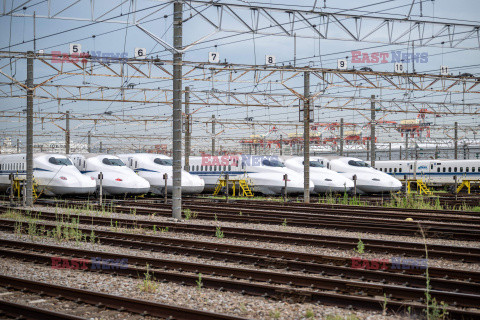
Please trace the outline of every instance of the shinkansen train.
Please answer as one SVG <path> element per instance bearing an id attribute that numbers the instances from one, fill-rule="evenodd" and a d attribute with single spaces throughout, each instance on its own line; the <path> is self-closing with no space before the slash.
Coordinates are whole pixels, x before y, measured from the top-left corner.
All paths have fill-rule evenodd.
<path id="1" fill-rule="evenodd" d="M 402 186 L 401 182 L 397 179 L 381 171 L 372 168 L 369 164 L 362 160 L 357 158 L 333 156 L 331 157 L 313 157 L 329 169 L 333 170 L 341 174 L 345 177 L 353 180 L 353 177 L 356 176 L 357 192 L 359 191 L 363 193 L 382 193 L 399 191 Z"/>
<path id="2" fill-rule="evenodd" d="M 435 159 L 433 160 L 400 160 L 378 161 L 375 162 L 375 168 L 380 171 L 400 179 L 406 177 L 409 179 L 421 179 L 426 183 L 439 186 L 442 185 L 450 185 L 455 183 L 455 175 L 457 178 L 457 183 L 467 179 L 473 180 L 480 179 L 480 160 L 445 160 Z"/>
<path id="3" fill-rule="evenodd" d="M 167 193 L 172 193 L 173 180 L 172 159 L 167 156 L 158 154 L 142 153 L 136 154 L 122 154 L 117 156 L 122 160 L 141 177 L 147 180 L 150 184 L 150 192 L 156 194 L 164 194 L 165 185 L 164 174 L 167 174 Z M 182 194 L 194 194 L 201 193 L 204 189 L 205 183 L 201 177 L 194 175 L 182 170 L 181 187 L 182 185 Z"/>
<path id="4" fill-rule="evenodd" d="M 102 194 L 107 195 L 142 194 L 148 193 L 150 188 L 149 182 L 143 178 L 138 176 L 135 172 L 126 166 L 121 159 L 116 156 L 105 154 L 76 154 L 69 156 L 75 166 L 85 175 L 96 180 L 97 189 L 99 189 L 100 183 L 98 176 L 101 171 L 103 175 L 102 184 Z"/>
<path id="5" fill-rule="evenodd" d="M 96 184 L 94 179 L 81 174 L 79 171 L 66 156 L 58 154 L 35 153 L 33 156 L 33 173 L 34 179 L 37 185 L 37 192 L 49 196 L 67 195 L 90 194 L 95 192 Z M 12 154 L 8 155 L 0 155 L 0 191 L 6 192 L 10 186 L 9 174 L 14 173 L 19 179 L 26 179 L 26 154 Z"/>
<path id="6" fill-rule="evenodd" d="M 345 192 L 349 192 L 353 189 L 354 185 L 353 181 L 334 171 L 326 168 L 326 166 L 320 160 L 315 157 L 310 157 L 310 179 L 314 184 L 314 189 L 313 193 L 326 193 Z M 282 157 L 287 168 L 291 169 L 303 175 L 304 169 L 304 164 L 303 157 Z"/>
<path id="7" fill-rule="evenodd" d="M 287 194 L 296 194 L 303 193 L 303 174 L 300 174 L 286 167 L 284 163 L 276 156 L 236 155 L 225 155 L 223 156 L 212 156 L 190 157 L 190 173 L 202 177 L 205 181 L 205 190 L 210 192 L 214 190 L 219 178 L 227 174 L 232 178 L 247 178 L 252 181 L 254 191 L 266 195 L 277 195 L 282 194 L 285 188 L 285 184 L 284 175 L 287 174 Z M 314 189 L 314 184 L 310 180 L 309 185 L 311 193 Z"/>

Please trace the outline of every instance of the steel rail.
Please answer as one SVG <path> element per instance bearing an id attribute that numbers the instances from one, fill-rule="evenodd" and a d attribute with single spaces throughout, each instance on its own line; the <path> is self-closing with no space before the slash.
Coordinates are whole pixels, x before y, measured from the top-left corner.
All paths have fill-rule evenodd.
<path id="1" fill-rule="evenodd" d="M 165 318 L 172 317 L 175 319 L 189 320 L 193 319 L 206 320 L 216 319 L 235 320 L 239 320 L 243 318 L 193 309 L 154 302 L 126 297 L 67 287 L 36 281 L 2 275 L 0 275 L 0 283 L 5 286 L 51 296 L 64 298 L 69 300 L 78 301 L 89 304 L 96 305 L 97 307 L 104 306 L 116 309 L 120 311 L 128 311 L 145 315 L 162 317 Z"/>
<path id="2" fill-rule="evenodd" d="M 230 279 L 206 276 L 202 276 L 202 287 L 238 292 L 255 296 L 261 296 L 276 299 L 283 299 L 288 298 L 300 301 L 309 301 L 331 304 L 332 292 L 337 300 L 335 304 L 346 306 L 354 304 L 358 307 L 369 308 L 378 303 L 378 297 L 383 297 L 385 293 L 391 301 L 402 302 L 406 306 L 414 307 L 418 310 L 425 309 L 425 305 L 418 306 L 417 302 L 425 302 L 425 289 L 393 285 L 360 282 L 352 280 L 335 279 L 288 275 L 285 280 L 293 280 L 287 283 L 288 287 L 281 287 L 269 284 L 251 282 L 253 278 L 245 280 L 236 280 L 230 275 Z M 147 271 L 151 274 L 153 279 L 158 279 L 162 282 L 174 282 L 183 285 L 198 286 L 198 274 L 186 274 L 181 271 L 165 271 L 148 267 L 131 267 L 114 269 L 105 264 L 106 268 L 96 269 L 97 263 L 93 269 L 91 259 L 84 262 L 86 266 L 85 271 L 102 271 L 118 275 L 141 278 Z M 458 307 L 477 308 L 480 304 L 480 295 L 475 294 L 439 291 L 431 289 L 431 295 L 439 301 L 443 301 L 455 306 L 454 312 L 463 312 Z M 11 257 L 43 263 L 51 262 L 51 256 L 47 254 L 41 254 L 0 249 L 1 254 Z M 310 282 L 310 288 L 294 288 L 297 284 L 295 280 L 301 280 L 304 286 Z M 275 272 L 267 272 L 267 276 L 274 276 Z M 260 281 L 266 282 L 269 278 L 264 278 Z M 102 252 L 95 252 L 96 256 Z M 357 298 L 363 298 L 359 302 Z"/>
<path id="3" fill-rule="evenodd" d="M 350 269 L 353 259 L 340 257 L 290 251 L 269 249 L 239 245 L 235 245 L 183 239 L 180 244 L 176 239 L 166 237 L 95 230 L 95 237 L 103 244 L 162 253 L 189 255 L 195 256 L 206 259 L 236 262 L 242 264 L 251 264 L 260 268 L 275 268 L 299 271 L 306 273 L 324 273 L 333 269 L 328 267 L 343 266 L 344 276 L 350 274 L 357 277 L 359 269 Z M 453 279 L 480 282 L 480 272 L 467 271 L 459 272 L 455 269 L 429 267 L 429 275 L 433 278 Z M 424 276 L 424 270 L 418 269 L 401 270 L 393 268 L 391 262 L 386 263 L 388 272 L 384 270 L 378 272 L 384 275 L 380 282 L 386 282 L 386 278 L 393 274 L 405 273 Z M 0 230 L 10 231 L 23 226 L 12 220 L 0 220 Z M 43 224 L 36 222 L 37 226 L 43 227 L 47 230 L 53 230 L 56 225 L 48 224 Z M 87 236 L 91 233 L 91 229 L 75 228 L 80 231 L 86 232 Z"/>
<path id="4" fill-rule="evenodd" d="M 87 318 L 81 317 L 76 316 L 44 309 L 23 304 L 15 303 L 3 300 L 0 300 L 0 314 L 5 314 L 13 317 L 17 317 L 17 319 L 35 319 L 42 320 L 46 319 L 51 320 L 87 320 Z"/>

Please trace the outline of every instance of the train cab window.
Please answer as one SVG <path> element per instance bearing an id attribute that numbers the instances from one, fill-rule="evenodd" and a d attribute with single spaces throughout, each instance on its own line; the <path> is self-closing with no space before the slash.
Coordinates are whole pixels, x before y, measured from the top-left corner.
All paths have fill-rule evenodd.
<path id="1" fill-rule="evenodd" d="M 119 159 L 112 159 L 104 158 L 101 162 L 107 165 L 114 166 L 125 166 L 125 164 Z"/>
<path id="2" fill-rule="evenodd" d="M 60 158 L 50 157 L 48 162 L 57 165 L 63 165 L 65 166 L 72 165 L 71 161 L 67 158 Z"/>
<path id="3" fill-rule="evenodd" d="M 318 161 L 310 161 L 310 167 L 324 167 L 323 164 Z M 303 165 L 303 162 L 302 163 Z"/>
<path id="4" fill-rule="evenodd" d="M 262 161 L 262 165 L 266 166 L 275 167 L 285 167 L 285 166 L 281 161 L 275 160 L 268 160 L 266 159 Z"/>
<path id="5" fill-rule="evenodd" d="M 348 164 L 352 166 L 359 167 L 370 167 L 370 164 L 369 166 L 366 162 L 359 160 L 351 160 L 347 162 L 349 163 Z"/>
<path id="6" fill-rule="evenodd" d="M 173 163 L 171 159 L 167 159 L 155 158 L 154 161 L 154 163 L 164 166 L 173 166 Z"/>

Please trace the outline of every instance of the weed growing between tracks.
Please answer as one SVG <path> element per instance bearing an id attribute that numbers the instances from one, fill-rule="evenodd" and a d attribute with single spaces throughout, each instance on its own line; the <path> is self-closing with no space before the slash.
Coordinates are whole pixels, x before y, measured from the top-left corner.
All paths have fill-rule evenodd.
<path id="1" fill-rule="evenodd" d="M 365 249 L 365 246 L 363 242 L 359 236 L 359 240 L 357 244 L 357 248 L 354 249 L 354 251 L 360 254 L 363 254 Z"/>
<path id="2" fill-rule="evenodd" d="M 222 227 L 218 226 L 216 228 L 215 236 L 220 239 L 224 238 L 224 234 L 222 230 L 221 232 L 221 228 Z"/>
<path id="3" fill-rule="evenodd" d="M 147 293 L 155 293 L 157 290 L 159 285 L 155 282 L 153 276 L 150 272 L 149 268 L 150 268 L 149 264 L 146 265 L 147 272 L 143 274 L 145 278 L 139 286 L 140 291 Z"/>
<path id="4" fill-rule="evenodd" d="M 426 308 L 425 312 L 426 314 L 427 320 L 435 320 L 446 319 L 448 313 L 445 309 L 449 306 L 442 300 L 439 305 L 434 297 L 433 299 L 430 292 L 431 288 L 430 280 L 428 262 L 428 250 L 426 241 L 426 237 L 422 225 L 418 224 L 423 239 L 425 250 L 425 257 L 427 261 L 427 266 L 425 271 L 426 283 L 425 297 L 426 303 Z"/>
<path id="5" fill-rule="evenodd" d="M 196 219 L 198 217 L 198 213 L 190 210 L 191 209 L 185 209 L 184 212 L 185 220 Z"/>
<path id="6" fill-rule="evenodd" d="M 202 277 L 202 273 L 199 273 L 198 278 L 198 280 L 196 280 L 197 288 L 199 290 L 201 290 L 203 286 Z"/>

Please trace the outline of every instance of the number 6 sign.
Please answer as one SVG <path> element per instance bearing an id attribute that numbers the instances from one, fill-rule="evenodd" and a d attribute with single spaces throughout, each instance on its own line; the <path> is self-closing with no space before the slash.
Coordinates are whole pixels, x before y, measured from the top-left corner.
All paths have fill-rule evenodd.
<path id="1" fill-rule="evenodd" d="M 209 52 L 208 59 L 209 62 L 212 63 L 219 63 L 220 59 L 219 57 L 219 53 L 217 52 Z"/>
<path id="2" fill-rule="evenodd" d="M 146 56 L 146 48 L 135 48 L 134 54 L 135 58 L 145 58 Z"/>

